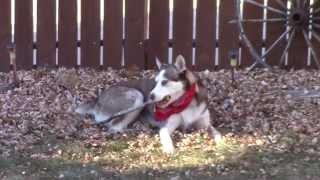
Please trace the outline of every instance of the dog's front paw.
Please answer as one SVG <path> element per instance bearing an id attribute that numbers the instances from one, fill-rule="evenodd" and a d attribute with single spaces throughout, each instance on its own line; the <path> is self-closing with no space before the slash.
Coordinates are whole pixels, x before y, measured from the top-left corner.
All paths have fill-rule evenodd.
<path id="1" fill-rule="evenodd" d="M 223 141 L 223 137 L 221 133 L 213 127 L 209 127 L 208 130 L 209 136 L 214 139 L 215 143 L 217 143 L 217 144 L 222 142 Z"/>
<path id="2" fill-rule="evenodd" d="M 164 153 L 169 154 L 173 154 L 175 150 L 173 145 L 164 145 L 166 146 L 162 146 L 162 149 Z"/>
<path id="3" fill-rule="evenodd" d="M 170 133 L 167 128 L 161 128 L 159 134 L 160 132 L 159 136 L 160 134 L 160 140 L 162 147 L 163 152 L 169 154 L 173 154 L 174 152 L 174 146 L 172 140 L 170 136 Z"/>
<path id="4" fill-rule="evenodd" d="M 219 133 L 215 135 L 214 134 L 214 139 L 216 143 L 219 143 L 223 141 L 223 138 L 221 134 Z"/>
<path id="5" fill-rule="evenodd" d="M 215 143 L 217 143 L 217 144 L 223 141 L 223 137 L 221 133 L 218 131 L 217 131 L 213 133 L 213 135 Z"/>

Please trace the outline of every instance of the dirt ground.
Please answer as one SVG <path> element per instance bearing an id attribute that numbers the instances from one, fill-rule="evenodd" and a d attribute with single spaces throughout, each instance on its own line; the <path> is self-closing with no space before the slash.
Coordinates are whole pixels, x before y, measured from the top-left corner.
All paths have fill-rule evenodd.
<path id="1" fill-rule="evenodd" d="M 261 69 L 248 73 L 243 70 L 235 72 L 235 83 L 231 82 L 230 71 L 226 70 L 211 72 L 207 71 L 197 72 L 209 90 L 209 103 L 212 114 L 212 123 L 224 134 L 224 141 L 218 144 L 209 138 L 205 132 L 191 132 L 187 134 L 175 133 L 173 138 L 176 146 L 176 153 L 171 157 L 161 152 L 157 130 L 151 128 L 146 124 L 139 121 L 134 123 L 123 134 L 109 134 L 105 127 L 94 124 L 90 117 L 82 117 L 72 112 L 77 104 L 95 97 L 104 89 L 115 83 L 129 79 L 150 78 L 154 76 L 154 71 L 118 70 L 109 69 L 104 71 L 100 71 L 89 69 L 39 69 L 30 71 L 18 71 L 19 77 L 22 81 L 19 88 L 0 94 L 0 179 L 145 179 L 169 179 L 173 180 L 188 179 L 248 180 L 320 180 L 320 147 L 319 143 L 320 121 L 319 101 L 320 93 L 320 72 L 303 70 L 295 71 L 274 70 L 273 72 Z M 0 73 L 0 83 L 10 81 L 11 74 Z"/>

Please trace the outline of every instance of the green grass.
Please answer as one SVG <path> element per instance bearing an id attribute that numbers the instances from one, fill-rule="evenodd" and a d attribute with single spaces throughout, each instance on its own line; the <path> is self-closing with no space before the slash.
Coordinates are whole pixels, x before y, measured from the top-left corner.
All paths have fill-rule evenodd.
<path id="1" fill-rule="evenodd" d="M 100 144 L 93 146 L 80 141 L 45 141 L 27 152 L 15 154 L 8 158 L 0 158 L 0 179 L 4 177 L 16 177 L 16 179 L 28 177 L 32 179 L 51 178 L 57 178 L 61 176 L 65 179 L 95 179 L 99 177 L 106 176 L 112 179 L 119 176 L 134 179 L 149 178 L 154 176 L 161 177 L 173 177 L 178 176 L 184 179 L 201 176 L 205 179 L 213 176 L 220 180 L 235 179 L 259 179 L 263 178 L 280 180 L 284 180 L 292 178 L 305 179 L 309 177 L 320 177 L 320 156 L 317 154 L 311 154 L 305 151 L 296 151 L 296 149 L 308 149 L 312 148 L 317 149 L 317 145 L 313 146 L 305 144 L 301 144 L 299 137 L 293 134 L 287 134 L 283 137 L 275 144 L 267 145 L 259 140 L 251 139 L 245 136 L 241 137 L 229 137 L 222 143 L 216 144 L 205 135 L 200 133 L 195 133 L 182 138 L 175 136 L 176 142 L 176 153 L 171 156 L 162 153 L 159 142 L 158 136 L 146 136 L 133 138 L 123 137 L 115 139 L 106 139 Z M 53 150 L 49 150 L 47 143 L 52 143 Z M 278 147 L 287 147 L 286 151 Z M 36 154 L 40 156 L 33 156 Z"/>

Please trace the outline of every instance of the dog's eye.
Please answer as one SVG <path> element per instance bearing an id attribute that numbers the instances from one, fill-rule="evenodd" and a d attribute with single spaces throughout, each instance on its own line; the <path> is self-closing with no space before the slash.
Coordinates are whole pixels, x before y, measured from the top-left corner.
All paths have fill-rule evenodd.
<path id="1" fill-rule="evenodd" d="M 168 81 L 167 80 L 163 80 L 161 83 L 163 86 L 167 85 Z"/>

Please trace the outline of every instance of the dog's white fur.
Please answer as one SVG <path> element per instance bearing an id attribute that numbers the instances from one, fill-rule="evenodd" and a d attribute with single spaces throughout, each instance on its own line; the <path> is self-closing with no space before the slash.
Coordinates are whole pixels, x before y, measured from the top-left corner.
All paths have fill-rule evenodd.
<path id="1" fill-rule="evenodd" d="M 219 142 L 222 138 L 221 134 L 211 125 L 210 117 L 210 113 L 205 102 L 198 103 L 194 98 L 191 103 L 185 110 L 178 114 L 174 114 L 167 119 L 165 124 L 161 127 L 159 132 L 160 140 L 164 152 L 169 153 L 174 153 L 174 146 L 171 138 L 171 134 L 178 128 L 180 127 L 184 130 L 188 130 L 191 126 L 195 126 L 198 129 L 208 129 L 212 133 L 211 136 L 214 137 L 215 141 Z M 182 82 L 170 81 L 164 76 L 165 68 L 157 75 L 155 79 L 157 83 L 155 88 L 150 92 L 155 95 L 155 100 L 162 100 L 165 96 L 170 95 L 171 99 L 167 104 L 172 103 L 184 94 L 183 86 Z M 186 70 L 185 61 L 182 56 L 178 56 L 175 65 L 178 71 L 182 71 Z M 162 85 L 161 81 L 168 81 L 167 85 Z M 161 63 L 157 61 L 157 66 L 161 69 Z"/>

